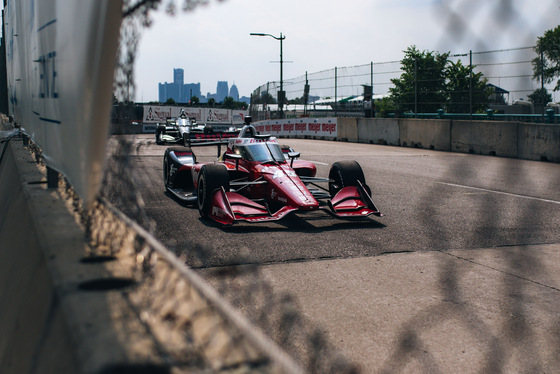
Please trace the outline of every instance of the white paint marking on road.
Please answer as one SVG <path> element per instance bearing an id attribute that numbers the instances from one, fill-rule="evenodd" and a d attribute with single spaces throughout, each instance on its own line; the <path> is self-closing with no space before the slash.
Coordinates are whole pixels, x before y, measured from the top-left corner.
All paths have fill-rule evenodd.
<path id="1" fill-rule="evenodd" d="M 481 191 L 509 196 L 528 199 L 557 204 L 560 204 L 560 201 L 553 200 L 534 197 L 504 192 L 481 188 L 475 187 L 456 184 L 443 182 L 435 182 L 437 183 L 455 187 L 463 188 Z"/>
<path id="2" fill-rule="evenodd" d="M 326 163 L 315 161 L 308 160 L 311 162 L 315 164 L 323 165 L 327 166 L 330 164 Z"/>

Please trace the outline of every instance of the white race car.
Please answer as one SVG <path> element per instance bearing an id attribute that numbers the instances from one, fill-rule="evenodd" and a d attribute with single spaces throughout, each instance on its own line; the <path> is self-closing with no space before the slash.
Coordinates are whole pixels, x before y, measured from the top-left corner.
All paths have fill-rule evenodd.
<path id="1" fill-rule="evenodd" d="M 167 118 L 165 124 L 158 124 L 156 130 L 156 143 L 161 145 L 167 143 L 179 143 L 186 146 L 199 141 L 219 140 L 232 137 L 237 137 L 239 133 L 239 129 L 232 125 L 219 125 L 215 126 L 203 124 L 197 124 L 195 118 L 188 118 L 183 111 L 179 117 L 175 118 Z"/>

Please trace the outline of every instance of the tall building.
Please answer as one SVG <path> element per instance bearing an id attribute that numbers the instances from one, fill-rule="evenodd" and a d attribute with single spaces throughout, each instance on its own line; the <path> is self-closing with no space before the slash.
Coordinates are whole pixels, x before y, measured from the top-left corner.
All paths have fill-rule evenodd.
<path id="1" fill-rule="evenodd" d="M 182 96 L 184 100 L 184 102 L 188 102 L 192 99 L 191 98 L 195 96 L 201 99 L 201 94 L 200 83 L 191 83 L 187 84 L 184 84 L 182 90 Z"/>
<path id="2" fill-rule="evenodd" d="M 179 68 L 174 68 L 173 71 L 174 80 L 173 83 L 178 85 L 181 86 L 184 84 L 184 70 Z"/>
<path id="3" fill-rule="evenodd" d="M 226 96 L 228 96 L 229 91 L 228 86 L 228 82 L 226 81 L 218 81 L 217 85 L 216 98 L 216 102 L 223 102 Z"/>
<path id="4" fill-rule="evenodd" d="M 164 103 L 171 98 L 177 103 L 189 103 L 194 96 L 198 97 L 201 103 L 206 102 L 210 99 L 214 99 L 218 103 L 222 103 L 227 96 L 231 97 L 236 101 L 240 101 L 237 85 L 233 84 L 230 91 L 227 81 L 218 81 L 217 84 L 216 94 L 208 93 L 206 97 L 201 94 L 201 83 L 184 83 L 184 70 L 180 68 L 173 68 L 173 83 L 158 83 L 158 97 L 160 103 Z"/>
<path id="5" fill-rule="evenodd" d="M 173 83 L 169 83 L 165 82 L 166 83 L 159 83 L 158 87 L 159 87 L 158 94 L 159 92 L 159 102 L 165 103 L 167 100 L 171 98 L 176 102 L 181 102 L 180 88 L 178 84 Z"/>
<path id="6" fill-rule="evenodd" d="M 239 93 L 236 85 L 234 83 L 231 87 L 229 92 L 229 96 L 233 98 L 235 101 L 239 101 Z"/>
<path id="7" fill-rule="evenodd" d="M 163 103 L 172 98 L 177 103 L 185 103 L 189 102 L 192 96 L 201 97 L 200 88 L 200 83 L 196 83 L 184 84 L 184 70 L 180 68 L 173 68 L 173 83 L 164 82 L 166 83 L 159 83 L 158 90 L 159 102 Z"/>

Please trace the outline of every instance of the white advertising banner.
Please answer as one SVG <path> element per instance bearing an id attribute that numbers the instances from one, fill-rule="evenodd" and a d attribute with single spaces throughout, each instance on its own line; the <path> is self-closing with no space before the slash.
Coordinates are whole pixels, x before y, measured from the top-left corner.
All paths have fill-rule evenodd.
<path id="1" fill-rule="evenodd" d="M 186 113 L 189 118 L 195 118 L 198 123 L 215 124 L 243 124 L 246 116 L 248 115 L 248 110 L 238 110 L 211 108 L 196 108 L 190 107 L 164 106 L 144 105 L 143 114 L 143 123 L 165 123 L 166 119 L 170 117 L 178 117 L 181 113 L 182 109 Z"/>
<path id="2" fill-rule="evenodd" d="M 337 137 L 337 118 L 301 118 L 297 119 L 269 120 L 257 122 L 253 124 L 258 132 L 262 134 L 270 134 L 274 136 L 306 136 L 329 137 Z"/>
<path id="3" fill-rule="evenodd" d="M 93 201 L 101 184 L 112 101 L 112 87 L 122 10 L 122 0 L 8 0 L 4 11 L 9 103 L 10 113 L 23 130 L 41 149 L 48 166 L 65 175 L 87 205 Z"/>

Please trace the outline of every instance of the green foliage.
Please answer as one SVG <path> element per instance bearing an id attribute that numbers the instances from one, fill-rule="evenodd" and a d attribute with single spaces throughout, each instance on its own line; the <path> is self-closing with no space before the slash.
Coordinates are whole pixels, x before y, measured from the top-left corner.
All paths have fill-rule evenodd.
<path id="1" fill-rule="evenodd" d="M 223 101 L 222 107 L 229 109 L 234 109 L 235 107 L 235 102 L 234 98 L 230 96 L 226 96 Z"/>
<path id="2" fill-rule="evenodd" d="M 555 78 L 559 78 L 556 82 L 556 85 L 554 91 L 560 90 L 560 25 L 555 28 L 545 32 L 544 36 L 538 38 L 535 51 L 539 56 L 532 60 L 534 76 L 533 76 L 538 82 L 542 79 L 545 83 L 549 83 L 553 82 Z"/>
<path id="3" fill-rule="evenodd" d="M 384 98 L 377 100 L 374 101 L 376 116 L 382 117 L 386 117 L 389 113 L 394 113 L 398 108 L 394 101 L 392 97 L 384 97 Z"/>
<path id="4" fill-rule="evenodd" d="M 445 69 L 448 59 L 449 53 L 440 54 L 436 52 L 420 51 L 414 46 L 410 46 L 405 52 L 405 56 L 401 62 L 401 68 L 403 72 L 400 77 L 391 80 L 395 87 L 389 89 L 394 102 L 398 106 L 398 110 L 405 112 L 407 111 L 428 112 L 435 112 L 443 106 L 447 102 L 446 93 Z"/>
<path id="5" fill-rule="evenodd" d="M 232 109 L 240 109 L 244 110 L 247 109 L 247 104 L 244 102 L 237 101 L 232 97 L 228 96 L 226 97 L 225 97 L 223 102 L 222 105 L 223 108 Z"/>
<path id="6" fill-rule="evenodd" d="M 190 99 L 190 104 L 193 105 L 198 105 L 200 103 L 200 99 L 196 96 L 192 96 Z"/>
<path id="7" fill-rule="evenodd" d="M 548 103 L 553 101 L 552 95 L 548 93 L 547 89 L 545 87 L 544 89 L 540 88 L 536 90 L 532 93 L 533 94 L 528 95 L 529 101 L 535 105 L 537 105 L 546 106 Z"/>
<path id="8" fill-rule="evenodd" d="M 288 104 L 305 104 L 305 100 L 303 96 L 302 97 L 293 99 L 292 100 L 288 100 Z"/>
<path id="9" fill-rule="evenodd" d="M 475 113 L 485 110 L 488 106 L 490 102 L 490 96 L 494 93 L 493 89 L 487 86 L 487 80 L 480 71 L 478 74 L 473 71 L 476 65 L 470 66 L 464 66 L 460 59 L 456 63 L 450 62 L 447 67 L 445 73 L 447 80 L 447 102 L 445 108 L 448 113 L 470 113 L 470 110 Z M 471 101 L 471 73 L 472 75 L 472 108 L 470 107 Z"/>
<path id="10" fill-rule="evenodd" d="M 436 52 L 425 51 L 421 52 L 414 46 L 410 46 L 405 52 L 405 56 L 401 62 L 401 68 L 403 72 L 400 77 L 391 80 L 395 87 L 390 89 L 392 105 L 399 112 L 435 113 L 439 108 L 451 113 L 463 113 L 480 112 L 488 107 L 493 90 L 487 86 L 487 80 L 482 73 L 474 73 L 475 66 L 464 66 L 460 60 L 455 63 L 449 60 L 449 53 L 440 54 Z M 472 88 L 472 108 L 471 105 L 471 86 Z"/>
<path id="11" fill-rule="evenodd" d="M 176 103 L 174 99 L 172 98 L 168 98 L 164 104 L 169 105 L 175 105 Z"/>
<path id="12" fill-rule="evenodd" d="M 263 93 L 262 93 L 260 97 L 256 96 L 253 97 L 253 104 L 273 104 L 277 103 L 277 102 L 271 94 L 267 92 Z"/>

